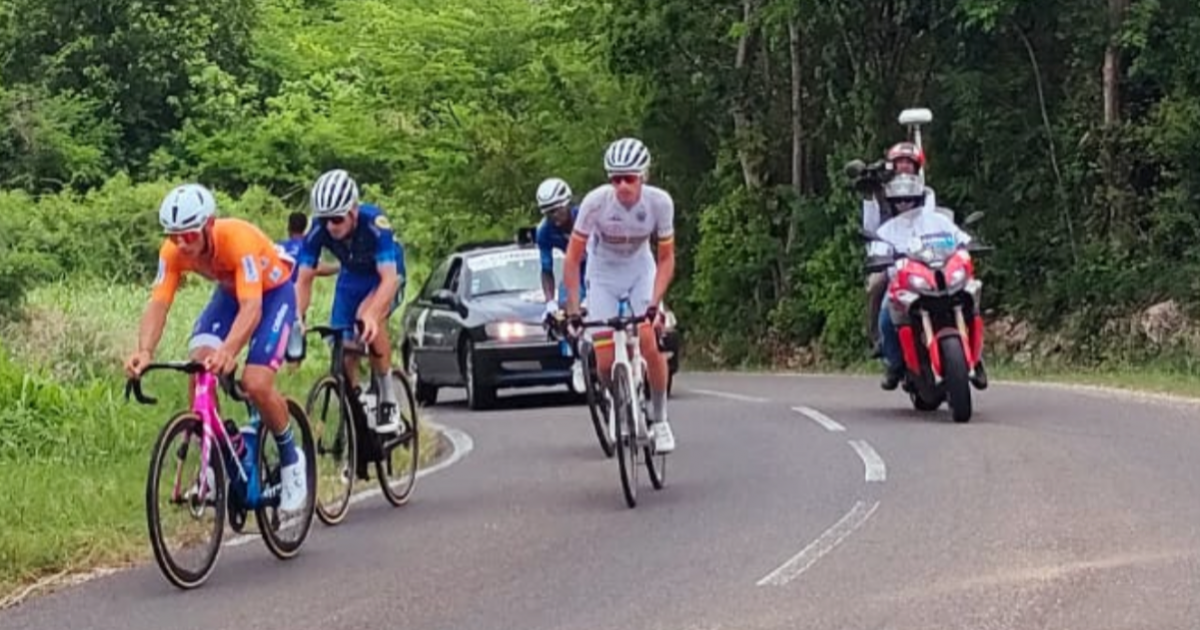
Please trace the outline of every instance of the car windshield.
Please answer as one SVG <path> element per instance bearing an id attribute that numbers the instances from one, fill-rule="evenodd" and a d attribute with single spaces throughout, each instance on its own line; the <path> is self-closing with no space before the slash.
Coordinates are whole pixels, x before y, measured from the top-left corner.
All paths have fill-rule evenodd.
<path id="1" fill-rule="evenodd" d="M 541 272 L 540 255 L 536 249 L 499 252 L 469 259 L 467 265 L 470 272 L 468 292 L 469 297 L 541 290 Z M 555 250 L 555 277 L 557 282 L 561 282 L 563 257 L 560 251 Z"/>

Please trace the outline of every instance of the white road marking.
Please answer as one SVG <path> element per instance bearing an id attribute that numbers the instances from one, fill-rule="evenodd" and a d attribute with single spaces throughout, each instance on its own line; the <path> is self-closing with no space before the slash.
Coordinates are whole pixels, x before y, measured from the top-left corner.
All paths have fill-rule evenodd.
<path id="1" fill-rule="evenodd" d="M 764 398 L 714 390 L 700 389 L 690 389 L 689 391 L 705 395 L 723 398 L 745 402 L 760 403 L 765 403 L 770 401 Z"/>
<path id="2" fill-rule="evenodd" d="M 864 440 L 850 440 L 849 443 L 854 449 L 862 460 L 865 468 L 865 482 L 882 482 L 886 480 L 886 466 L 883 460 L 873 448 Z"/>
<path id="3" fill-rule="evenodd" d="M 807 417 L 820 425 L 827 430 L 833 432 L 845 432 L 845 427 L 824 414 L 814 409 L 804 406 L 800 406 L 791 408 L 795 411 Z"/>
<path id="4" fill-rule="evenodd" d="M 783 564 L 757 582 L 757 586 L 782 586 L 798 577 L 811 567 L 822 557 L 834 549 L 851 534 L 866 523 L 880 505 L 877 501 L 870 505 L 860 500 L 856 502 L 852 509 L 819 537 Z"/>

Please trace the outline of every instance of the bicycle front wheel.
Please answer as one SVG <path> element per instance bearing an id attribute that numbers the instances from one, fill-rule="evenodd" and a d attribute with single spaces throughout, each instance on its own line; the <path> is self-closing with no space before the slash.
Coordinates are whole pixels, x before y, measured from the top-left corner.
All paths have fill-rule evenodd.
<path id="1" fill-rule="evenodd" d="M 411 497 L 418 475 L 420 460 L 420 430 L 413 388 L 403 373 L 393 369 L 392 376 L 397 398 L 400 426 L 396 433 L 390 435 L 378 434 L 374 436 L 380 443 L 381 458 L 376 461 L 376 470 L 383 495 L 393 506 L 398 507 L 405 505 Z"/>
<path id="2" fill-rule="evenodd" d="M 286 398 L 288 414 L 294 440 L 298 440 L 304 456 L 307 493 L 304 505 L 295 512 L 283 513 L 278 507 L 278 501 L 263 501 L 255 511 L 257 523 L 266 546 L 278 559 L 285 560 L 295 557 L 311 529 L 316 502 L 317 485 L 316 456 L 311 428 L 303 408 L 294 399 Z M 258 462 L 261 488 L 281 488 L 281 467 L 277 444 L 264 422 L 259 428 Z"/>
<path id="3" fill-rule="evenodd" d="M 161 430 L 152 451 L 146 489 L 146 513 L 150 539 L 156 562 L 168 582 L 181 589 L 193 589 L 205 583 L 213 571 L 220 552 L 226 517 L 226 476 L 221 449 L 215 441 L 211 442 L 207 463 L 202 458 L 203 424 L 199 417 L 188 410 L 174 416 Z"/>
<path id="4" fill-rule="evenodd" d="M 612 382 L 615 435 L 615 445 L 624 496 L 628 508 L 634 508 L 637 504 L 638 446 L 633 406 L 634 402 L 629 386 L 630 380 L 627 367 L 623 365 L 617 365 L 614 369 Z"/>
<path id="5" fill-rule="evenodd" d="M 348 513 L 355 478 L 354 469 L 356 462 L 356 438 L 354 424 L 344 389 L 333 375 L 326 375 L 315 383 L 308 396 L 305 411 L 311 422 L 316 443 L 317 467 L 318 478 L 316 498 L 316 516 L 327 526 L 333 526 L 342 522 Z"/>
<path id="6" fill-rule="evenodd" d="M 607 403 L 599 379 L 593 375 L 594 366 L 593 361 L 594 355 L 589 352 L 580 351 L 580 355 L 585 381 L 586 398 L 594 429 L 602 450 L 607 458 L 611 458 L 614 454 L 614 444 L 608 438 L 607 422 L 609 417 Z"/>

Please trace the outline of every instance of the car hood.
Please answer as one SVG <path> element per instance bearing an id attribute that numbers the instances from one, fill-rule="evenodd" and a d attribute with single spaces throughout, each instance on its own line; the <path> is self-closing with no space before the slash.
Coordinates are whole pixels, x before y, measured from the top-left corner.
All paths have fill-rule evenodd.
<path id="1" fill-rule="evenodd" d="M 545 311 L 544 293 L 539 289 L 531 291 L 489 295 L 470 299 L 470 307 L 482 319 L 489 321 L 505 320 L 533 324 L 538 324 L 542 321 Z"/>

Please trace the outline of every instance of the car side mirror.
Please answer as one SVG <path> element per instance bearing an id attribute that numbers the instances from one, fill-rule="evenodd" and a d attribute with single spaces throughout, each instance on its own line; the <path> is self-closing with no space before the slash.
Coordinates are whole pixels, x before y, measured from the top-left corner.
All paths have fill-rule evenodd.
<path id="1" fill-rule="evenodd" d="M 438 289 L 431 297 L 431 302 L 435 304 L 445 306 L 465 315 L 465 308 L 459 296 L 453 292 L 447 289 Z"/>

